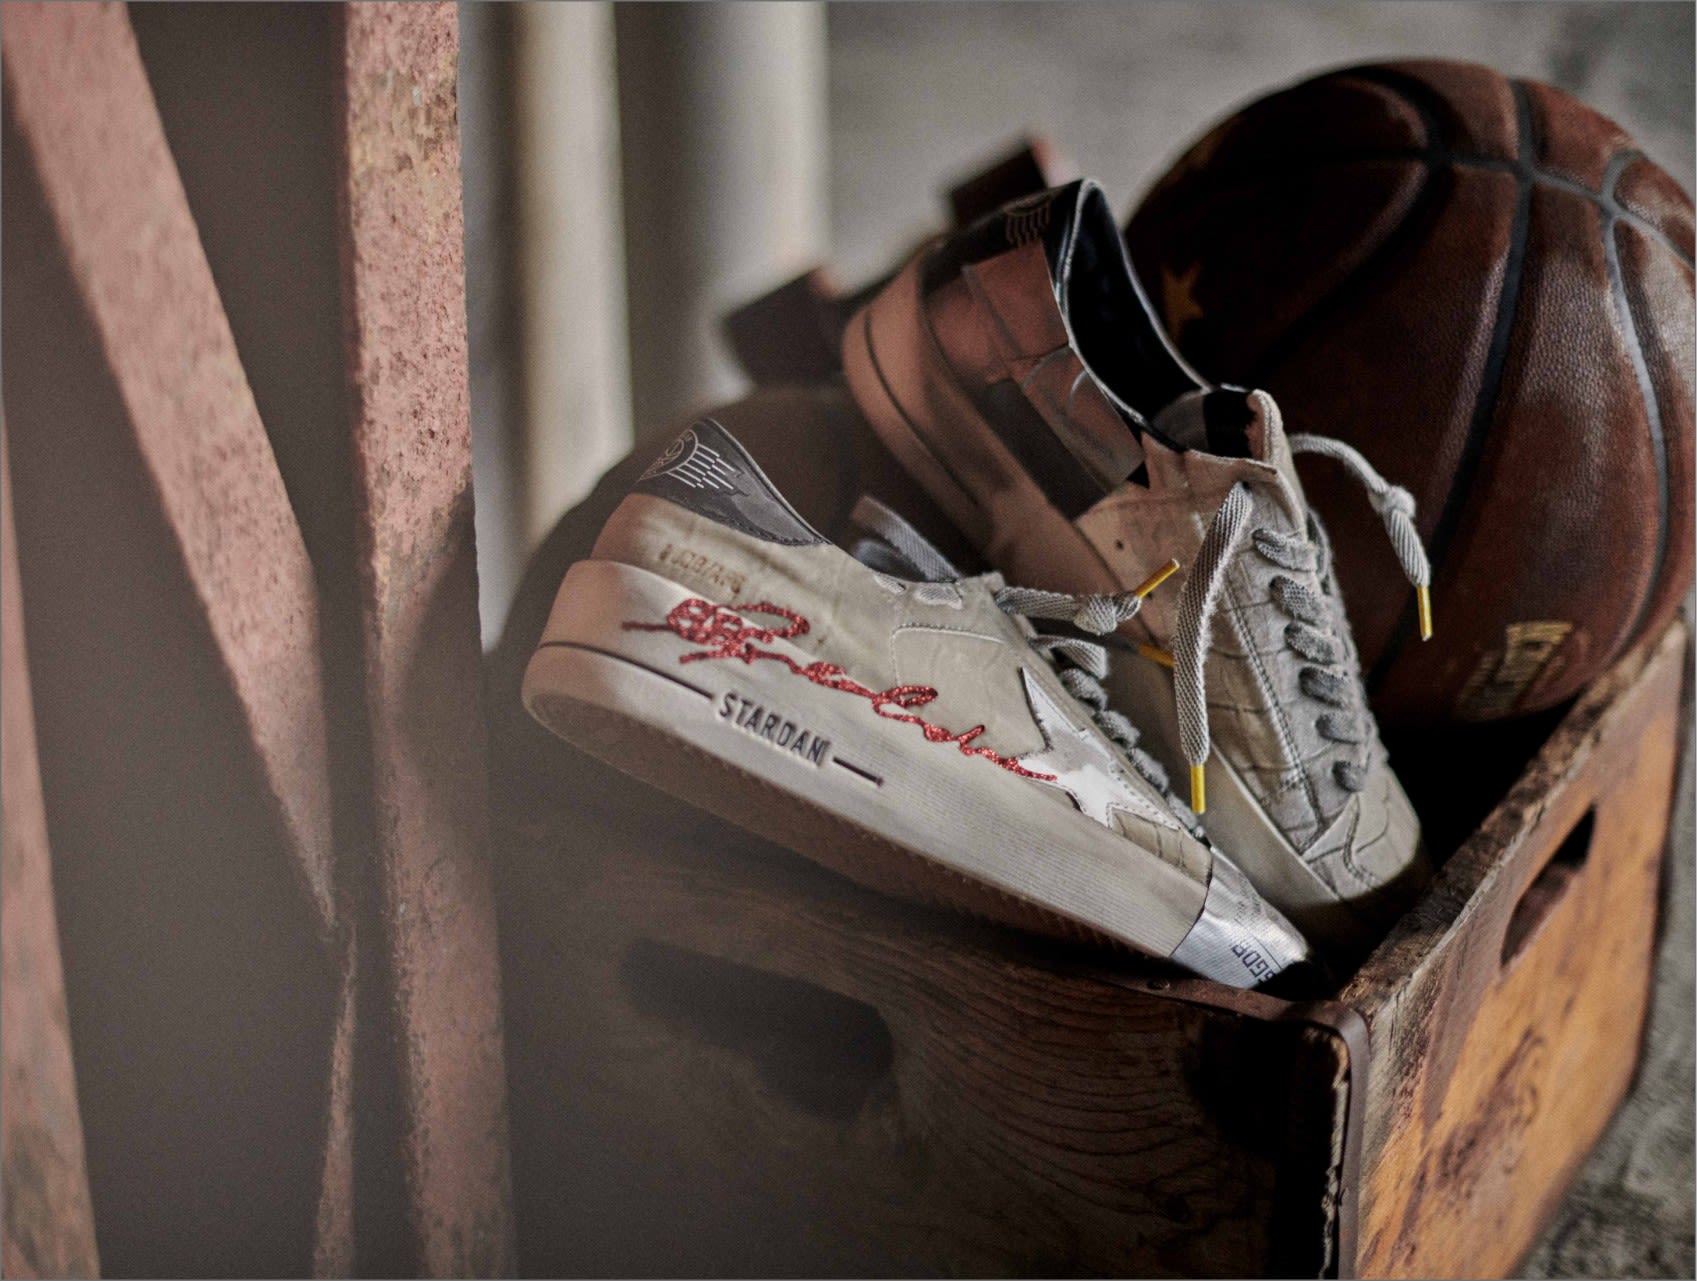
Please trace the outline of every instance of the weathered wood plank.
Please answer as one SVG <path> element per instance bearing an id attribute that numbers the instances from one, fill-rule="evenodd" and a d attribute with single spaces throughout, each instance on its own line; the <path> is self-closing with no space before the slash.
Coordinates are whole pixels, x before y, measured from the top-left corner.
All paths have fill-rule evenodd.
<path id="1" fill-rule="evenodd" d="M 1213 985 L 1154 976 L 1142 963 L 1057 946 L 876 896 L 583 760 L 557 811 L 534 810 L 505 850 L 515 1085 L 515 1147 L 526 1272 L 628 1275 L 1262 1275 L 1305 1264 L 1317 1271 L 1329 1245 L 1318 1191 L 1327 1185 L 1340 1061 L 1335 1039 L 1274 1017 L 1283 1003 L 1251 996 L 1240 1011 L 1208 1003 Z"/>
<path id="2" fill-rule="evenodd" d="M 1585 694 L 1482 829 L 1449 860 L 1433 890 L 1342 995 L 1370 1020 L 1374 1048 L 1363 1173 L 1360 1268 L 1368 1276 L 1510 1276 L 1624 1094 L 1636 1061 L 1650 980 L 1658 875 L 1672 790 L 1685 634 L 1678 625 Z"/>
<path id="3" fill-rule="evenodd" d="M 342 251 L 356 523 L 375 822 L 375 883 L 395 1044 L 401 1055 L 402 1160 L 413 1269 L 427 1276 L 498 1275 L 511 1271 L 513 1253 L 498 969 L 490 872 L 473 522 L 456 85 L 457 28 L 452 5 L 350 5 L 341 10 Z"/>
<path id="4" fill-rule="evenodd" d="M 24 637 L 9 465 L 5 460 L 4 430 L 0 427 L 0 771 L 0 819 L 0 1054 L 3 1058 L 3 1199 L 3 1245 L 0 1266 L 9 1277 L 93 1277 L 99 1270 L 72 1056 Z"/>

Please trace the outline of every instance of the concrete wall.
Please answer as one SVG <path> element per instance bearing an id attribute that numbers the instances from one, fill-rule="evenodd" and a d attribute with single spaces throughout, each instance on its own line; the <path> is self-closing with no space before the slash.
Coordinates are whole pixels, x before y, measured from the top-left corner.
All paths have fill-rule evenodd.
<path id="1" fill-rule="evenodd" d="M 1614 118 L 1689 191 L 1693 185 L 1693 6 L 1688 3 L 1471 3 L 1455 0 L 1348 3 L 1211 0 L 1093 0 L 1060 5 L 1016 0 L 1008 3 L 837 3 L 829 6 L 831 198 L 835 259 L 853 279 L 872 271 L 935 222 L 939 180 L 969 169 L 1025 128 L 1047 132 L 1083 173 L 1101 179 L 1123 210 L 1210 124 L 1274 88 L 1339 64 L 1392 58 L 1443 57 L 1485 62 L 1507 73 L 1551 82 Z"/>

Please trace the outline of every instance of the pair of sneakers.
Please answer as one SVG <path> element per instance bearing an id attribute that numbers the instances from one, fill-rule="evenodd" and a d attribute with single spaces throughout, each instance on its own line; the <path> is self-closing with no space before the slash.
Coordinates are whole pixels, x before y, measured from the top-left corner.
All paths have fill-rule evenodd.
<path id="1" fill-rule="evenodd" d="M 942 515 L 991 569 L 965 574 L 899 514 L 869 499 L 855 513 L 867 534 L 848 552 L 815 532 L 718 421 L 696 422 L 650 467 L 564 582 L 524 681 L 524 704 L 544 725 L 613 764 L 871 886 L 1050 933 L 1105 938 L 1237 987 L 1288 985 L 1320 956 L 1354 960 L 1381 935 L 1426 877 L 1417 821 L 1389 767 L 1369 712 L 1322 528 L 1307 507 L 1291 459 L 1310 451 L 1352 469 L 1385 519 L 1395 562 L 1424 596 L 1427 575 L 1407 493 L 1384 482 L 1353 449 L 1321 437 L 1287 436 L 1266 394 L 1209 386 L 1173 351 L 1132 272 L 1102 191 L 1082 181 L 1021 201 L 923 250 L 850 321 L 842 350 L 848 390 L 872 429 Z"/>

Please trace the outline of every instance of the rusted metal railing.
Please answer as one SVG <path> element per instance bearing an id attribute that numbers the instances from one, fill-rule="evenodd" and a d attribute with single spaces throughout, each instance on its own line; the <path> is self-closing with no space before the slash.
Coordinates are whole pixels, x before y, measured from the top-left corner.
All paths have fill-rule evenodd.
<path id="1" fill-rule="evenodd" d="M 347 415 L 329 456 L 281 448 L 286 414 L 258 402 L 243 365 L 268 338 L 262 324 L 234 333 L 125 7 L 18 4 L 5 6 L 5 377 L 9 490 L 5 568 L 5 1263 L 8 1273 L 70 1274 L 108 1269 L 494 1275 L 514 1266 L 498 977 L 489 859 L 471 497 L 453 6 L 369 4 L 299 21 L 321 43 L 330 100 L 301 102 L 302 128 L 335 158 L 335 242 L 306 248 L 340 262 L 340 288 L 319 319 L 343 332 Z M 64 949 L 63 1002 L 47 852 L 50 842 Z M 307 482 L 326 467 L 346 478 L 321 492 Z"/>

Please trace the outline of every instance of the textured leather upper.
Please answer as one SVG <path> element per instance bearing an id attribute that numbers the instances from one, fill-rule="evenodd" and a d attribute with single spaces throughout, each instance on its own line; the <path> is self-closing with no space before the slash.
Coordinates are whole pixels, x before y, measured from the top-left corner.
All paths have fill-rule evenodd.
<path id="1" fill-rule="evenodd" d="M 1271 582 L 1278 576 L 1297 580 L 1334 603 L 1335 631 L 1353 659 L 1353 647 L 1334 579 L 1277 567 L 1246 545 L 1229 568 L 1207 668 L 1208 702 L 1215 748 L 1236 768 L 1261 805 L 1297 851 L 1304 850 L 1329 827 L 1353 793 L 1338 785 L 1333 767 L 1340 759 L 1366 767 L 1383 760 L 1383 750 L 1370 723 L 1364 743 L 1349 745 L 1328 741 L 1315 729 L 1316 718 L 1328 709 L 1302 692 L 1299 676 L 1305 661 L 1284 640 L 1290 619 L 1272 600 Z M 1249 487 L 1256 513 L 1251 527 L 1305 536 L 1308 513 L 1271 400 L 1257 396 L 1263 411 L 1254 433 L 1265 442 L 1267 461 L 1174 450 L 1152 439 L 1147 443 L 1148 488 L 1128 483 L 1081 518 L 1078 525 L 1114 566 L 1122 587 L 1134 586 L 1169 557 L 1192 563 L 1209 519 L 1227 490 L 1238 483 Z M 1177 592 L 1162 590 L 1130 626 L 1161 648 L 1171 648 Z M 1176 770 L 1183 762 L 1173 758 L 1167 768 Z"/>
<path id="2" fill-rule="evenodd" d="M 1079 758 L 1113 776 L 1106 792 L 1122 797 L 1109 816 L 1113 827 L 1199 882 L 1206 882 L 1212 855 L 1181 828 L 1166 798 L 1136 773 L 1092 724 L 1044 658 L 1030 647 L 1031 627 L 997 607 L 993 593 L 1002 580 L 994 574 L 953 583 L 910 583 L 875 572 L 817 536 L 806 542 L 795 536 L 772 538 L 749 526 L 746 510 L 703 511 L 693 488 L 667 499 L 654 492 L 651 476 L 615 510 L 594 546 L 594 558 L 636 565 L 679 582 L 709 601 L 743 609 L 770 602 L 807 619 L 807 629 L 788 642 L 874 690 L 923 685 L 936 693 L 924 709 L 924 720 L 953 734 L 983 726 L 974 743 L 1006 757 L 1039 761 Z M 1065 788 L 998 773 L 987 763 L 992 785 L 1030 788 L 1038 802 L 1070 803 Z M 739 458 L 696 424 L 663 458 L 686 458 L 691 433 L 708 440 L 735 471 Z M 757 471 L 724 478 L 744 491 L 771 490 Z M 916 733 L 916 750 L 940 750 Z"/>
<path id="3" fill-rule="evenodd" d="M 845 371 L 856 400 L 893 451 L 978 538 L 987 556 L 1021 585 L 1067 591 L 1124 591 L 1140 583 L 1171 558 L 1189 566 L 1228 491 L 1242 484 L 1254 503 L 1250 529 L 1308 538 L 1310 515 L 1273 401 L 1257 392 L 1248 426 L 1161 418 L 1162 404 L 1133 405 L 1139 388 L 1174 386 L 1173 372 L 1144 379 L 1129 365 L 1098 373 L 1076 346 L 1061 305 L 1068 286 L 1054 279 L 1052 261 L 1010 230 L 1006 249 L 944 273 L 911 265 L 851 323 L 845 338 Z M 1291 649 L 1272 585 L 1277 577 L 1294 580 L 1324 601 L 1344 673 L 1354 671 L 1354 647 L 1333 576 L 1274 565 L 1247 540 L 1227 570 L 1205 670 L 1212 743 L 1207 828 L 1220 844 L 1304 929 L 1324 915 L 1319 932 L 1335 939 L 1361 933 L 1344 901 L 1364 903 L 1391 882 L 1420 878 L 1419 829 L 1368 716 L 1358 743 L 1334 742 L 1317 724 L 1330 709 L 1303 689 L 1305 659 Z M 1111 682 L 1117 705 L 1144 731 L 1144 744 L 1171 772 L 1184 770 L 1169 674 L 1130 656 L 1117 662 Z M 1075 469 L 1103 479 L 1102 458 L 1131 467 L 1087 508 L 1069 511 L 1070 490 L 1037 471 L 1045 451 L 1020 442 L 1036 431 L 1064 445 Z M 1126 634 L 1170 649 L 1183 571 L 1150 597 Z M 1110 427 L 1126 443 L 1089 451 L 1078 442 L 1103 440 Z M 1337 771 L 1341 763 L 1360 787 L 1347 786 Z"/>

